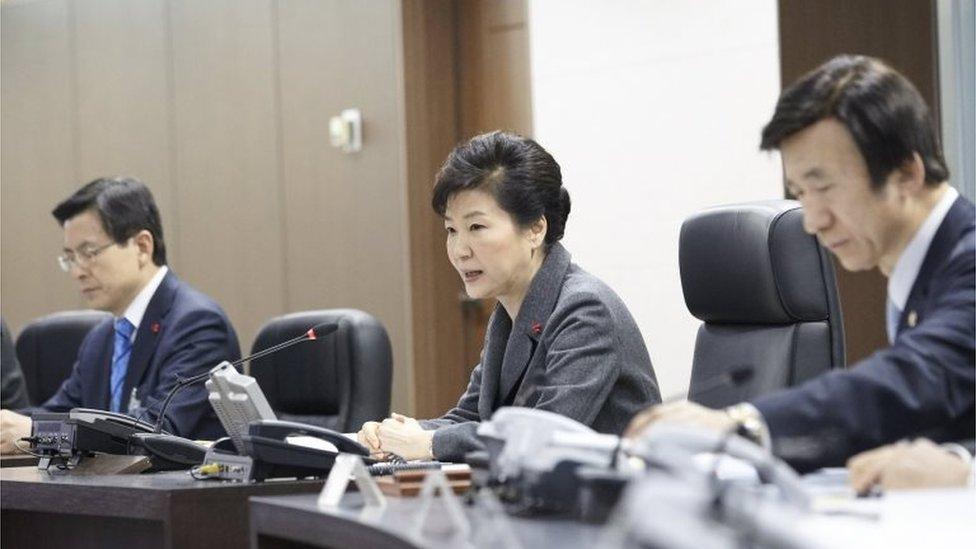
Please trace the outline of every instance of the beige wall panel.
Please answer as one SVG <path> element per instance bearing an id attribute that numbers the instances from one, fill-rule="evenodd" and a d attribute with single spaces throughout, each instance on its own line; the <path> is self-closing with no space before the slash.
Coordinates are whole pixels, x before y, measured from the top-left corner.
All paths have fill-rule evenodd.
<path id="1" fill-rule="evenodd" d="M 399 4 L 391 1 L 381 2 L 286 0 L 279 3 L 279 44 L 284 195 L 289 310 L 341 307 L 360 308 L 378 317 L 387 328 L 392 342 L 394 361 L 393 409 L 408 412 L 413 411 L 410 348 L 405 178 L 401 168 L 402 126 L 399 111 Z M 329 117 L 353 106 L 361 109 L 364 122 L 363 151 L 349 155 L 329 146 Z"/>
<path id="2" fill-rule="evenodd" d="M 78 157 L 79 184 L 104 176 L 124 175 L 138 177 L 150 186 L 161 212 L 166 241 L 175 243 L 178 239 L 172 173 L 169 44 L 166 3 L 162 0 L 89 0 L 75 4 L 75 57 L 77 61 Z M 179 263 L 179 246 L 168 246 L 167 253 L 169 262 Z"/>
<path id="3" fill-rule="evenodd" d="M 187 281 L 213 297 L 225 308 L 237 330 L 244 351 L 249 348 L 258 327 L 266 318 L 283 313 L 283 274 L 276 129 L 273 12 L 272 2 L 256 0 L 228 0 L 203 2 L 187 0 L 170 2 L 170 21 L 173 49 L 173 100 L 175 116 L 176 154 L 175 184 L 179 234 L 174 246 L 179 248 L 179 263 L 173 266 Z"/>
<path id="4" fill-rule="evenodd" d="M 69 4 L 63 1 L 3 3 L 1 15 L 2 27 L 0 95 L 2 154 L 0 161 L 2 185 L 2 203 L 0 215 L 2 311 L 14 334 L 35 317 L 58 310 L 82 307 L 82 301 L 70 279 L 58 269 L 55 259 L 61 248 L 61 233 L 50 213 L 54 205 L 75 187 L 75 172 L 71 17 Z"/>

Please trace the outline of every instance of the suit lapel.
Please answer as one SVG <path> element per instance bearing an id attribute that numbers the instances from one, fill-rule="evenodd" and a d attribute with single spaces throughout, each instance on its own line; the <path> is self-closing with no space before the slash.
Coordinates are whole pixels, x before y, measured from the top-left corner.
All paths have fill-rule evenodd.
<path id="1" fill-rule="evenodd" d="M 501 370 L 500 385 L 492 401 L 502 403 L 509 397 L 519 380 L 525 378 L 524 374 L 538 346 L 539 339 L 545 328 L 545 324 L 552 312 L 558 299 L 571 259 L 569 252 L 557 242 L 551 249 L 538 273 L 534 277 L 514 323 L 507 344 Z"/>
<path id="2" fill-rule="evenodd" d="M 486 332 L 484 353 L 482 359 L 482 382 L 479 394 L 479 416 L 484 420 L 489 419 L 494 411 L 495 396 L 497 392 L 507 345 L 512 325 L 509 316 L 500 304 L 496 304 L 495 310 L 490 318 Z"/>
<path id="3" fill-rule="evenodd" d="M 922 307 L 927 302 L 930 282 L 937 269 L 942 265 L 959 241 L 961 234 L 974 223 L 973 205 L 965 197 L 959 196 L 950 208 L 935 234 L 914 282 L 905 307 L 899 319 L 896 334 L 900 333 L 903 329 L 913 327 L 921 321 Z"/>
<path id="4" fill-rule="evenodd" d="M 173 302 L 178 285 L 178 280 L 170 270 L 166 275 L 150 301 L 138 328 L 127 370 L 126 378 L 122 391 L 122 410 L 128 409 L 132 388 L 138 385 L 150 363 L 159 340 L 165 328 L 165 318 L 168 313 Z"/>
<path id="5" fill-rule="evenodd" d="M 96 365 L 92 388 L 92 393 L 82 400 L 88 404 L 86 407 L 105 410 L 109 409 L 111 397 L 110 392 L 110 376 L 113 350 L 114 346 L 114 325 L 113 321 L 106 321 L 108 325 L 97 346 Z"/>

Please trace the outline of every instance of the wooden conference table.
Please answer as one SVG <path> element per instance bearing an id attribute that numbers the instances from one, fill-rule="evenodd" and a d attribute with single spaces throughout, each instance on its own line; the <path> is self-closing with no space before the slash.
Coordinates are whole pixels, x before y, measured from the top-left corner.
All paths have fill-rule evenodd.
<path id="1" fill-rule="evenodd" d="M 0 533 L 4 549 L 20 547 L 74 549 L 117 547 L 156 548 L 204 548 L 209 549 L 246 547 L 249 539 L 248 497 L 319 492 L 323 484 L 321 480 L 289 481 L 271 481 L 253 484 L 195 480 L 186 472 L 114 475 L 77 475 L 39 470 L 35 467 L 0 467 Z"/>
<path id="2" fill-rule="evenodd" d="M 314 494 L 250 498 L 251 549 L 297 549 L 354 547 L 358 549 L 389 548 L 394 549 L 496 547 L 557 547 L 567 549 L 601 547 L 606 540 L 603 526 L 549 518 L 532 519 L 509 517 L 504 522 L 494 521 L 485 510 L 465 506 L 464 512 L 471 529 L 465 536 L 445 535 L 446 514 L 439 510 L 429 513 L 424 533 L 419 532 L 419 505 L 416 498 L 388 498 L 386 508 L 365 508 L 360 493 L 346 493 L 338 508 L 319 507 Z M 819 511 L 803 517 L 788 527 L 811 547 L 899 547 L 954 548 L 968 545 L 976 536 L 976 492 L 973 488 L 894 491 L 878 498 L 856 499 L 838 495 L 846 489 L 842 481 L 838 486 L 829 478 L 838 474 L 833 472 L 804 479 Z"/>
<path id="3" fill-rule="evenodd" d="M 521 547 L 597 547 L 604 533 L 602 527 L 568 520 L 492 516 L 484 507 L 463 506 L 470 529 L 463 537 L 447 532 L 450 522 L 443 508 L 433 507 L 422 525 L 417 498 L 389 498 L 383 508 L 364 507 L 361 493 L 347 492 L 337 508 L 321 508 L 316 503 L 323 481 L 271 481 L 254 485 L 193 480 L 186 472 L 119 475 L 67 475 L 40 471 L 33 467 L 7 467 L 0 469 L 0 533 L 4 548 L 35 547 L 81 548 L 126 547 L 138 548 L 251 547 L 266 549 L 323 547 L 392 548 L 487 546 L 513 546 L 505 541 L 514 538 Z M 841 507 L 852 507 L 854 514 L 817 514 L 791 525 L 817 546 L 898 546 L 957 547 L 976 537 L 976 491 L 969 489 L 894 492 L 879 499 L 840 501 Z"/>
<path id="4" fill-rule="evenodd" d="M 566 519 L 505 517 L 500 522 L 482 509 L 464 506 L 464 513 L 471 530 L 465 535 L 450 532 L 449 521 L 442 509 L 432 509 L 425 524 L 419 520 L 418 498 L 388 498 L 386 506 L 381 509 L 363 508 L 363 497 L 357 491 L 345 494 L 339 509 L 324 509 L 318 506 L 316 494 L 269 497 L 251 497 L 250 506 L 251 548 L 284 549 L 317 548 L 396 549 L 480 547 L 520 547 L 524 548 L 555 547 L 570 549 L 599 547 L 603 527 Z"/>
<path id="5" fill-rule="evenodd" d="M 15 467 L 36 466 L 39 460 L 37 457 L 26 455 L 0 455 L 0 468 Z"/>

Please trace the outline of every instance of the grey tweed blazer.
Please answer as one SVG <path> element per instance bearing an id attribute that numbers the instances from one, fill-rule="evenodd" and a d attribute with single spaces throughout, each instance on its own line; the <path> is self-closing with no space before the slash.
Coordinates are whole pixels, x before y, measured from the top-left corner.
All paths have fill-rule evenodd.
<path id="1" fill-rule="evenodd" d="M 590 426 L 599 432 L 620 434 L 637 411 L 661 401 L 655 374 L 640 331 L 622 300 L 604 283 L 572 263 L 570 253 L 558 242 L 552 248 L 532 282 L 514 324 L 503 307 L 497 304 L 489 321 L 480 363 L 473 369 L 467 389 L 455 407 L 439 418 L 420 422 L 424 429 L 436 429 L 433 439 L 433 455 L 439 460 L 460 461 L 467 452 L 484 448 L 475 433 L 479 422 L 488 420 L 496 409 L 504 405 L 538 408 L 564 415 Z"/>

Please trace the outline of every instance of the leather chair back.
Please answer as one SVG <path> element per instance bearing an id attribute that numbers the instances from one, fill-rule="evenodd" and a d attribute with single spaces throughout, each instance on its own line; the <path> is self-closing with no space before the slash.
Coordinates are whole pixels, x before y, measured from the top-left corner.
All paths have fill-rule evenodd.
<path id="1" fill-rule="evenodd" d="M 385 418 L 389 414 L 392 372 L 392 352 L 386 330 L 376 318 L 364 312 L 349 308 L 299 312 L 271 319 L 259 331 L 252 346 L 252 353 L 301 335 L 317 324 L 336 321 L 338 330 L 315 341 L 301 343 L 252 362 L 250 373 L 257 381 L 279 418 L 316 425 L 343 432 L 357 431 L 365 421 Z"/>
<path id="2" fill-rule="evenodd" d="M 15 346 L 18 359 L 22 368 L 29 397 L 33 405 L 41 405 L 57 392 L 63 382 L 71 374 L 81 343 L 92 328 L 113 316 L 106 312 L 94 310 L 75 310 L 58 312 L 36 319 L 23 328 L 17 338 Z"/>
<path id="3" fill-rule="evenodd" d="M 682 225 L 679 246 L 680 273 L 685 301 L 690 312 L 703 323 L 697 333 L 688 399 L 714 408 L 727 406 L 775 390 L 795 385 L 835 368 L 842 368 L 845 360 L 842 317 L 832 263 L 826 251 L 803 228 L 803 213 L 798 201 L 775 200 L 710 208 L 687 219 Z"/>

